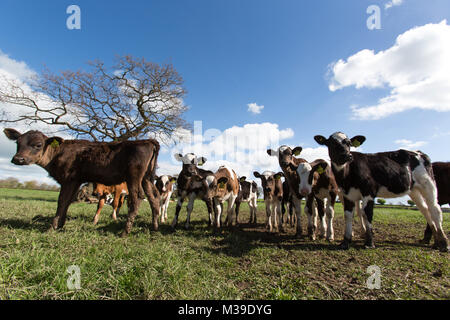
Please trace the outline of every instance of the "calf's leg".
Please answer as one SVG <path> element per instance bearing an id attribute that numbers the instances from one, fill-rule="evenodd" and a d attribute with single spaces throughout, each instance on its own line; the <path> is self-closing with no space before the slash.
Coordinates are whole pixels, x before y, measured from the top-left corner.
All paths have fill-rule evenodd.
<path id="1" fill-rule="evenodd" d="M 142 186 L 149 202 L 152 212 L 152 222 L 154 231 L 157 231 L 159 226 L 158 223 L 159 219 L 160 207 L 161 200 L 160 202 L 160 196 L 159 192 L 156 187 L 150 179 L 146 178 L 144 178 L 142 182 Z"/>
<path id="2" fill-rule="evenodd" d="M 353 215 L 353 211 L 355 204 L 353 201 L 351 201 L 344 197 L 344 209 L 345 225 L 345 229 L 344 238 L 340 245 L 340 248 L 345 250 L 348 249 L 352 240 L 352 229 Z"/>
<path id="3" fill-rule="evenodd" d="M 59 229 L 63 227 L 65 223 L 68 208 L 72 201 L 81 184 L 77 182 L 71 182 L 62 185 L 58 199 L 58 205 L 56 214 L 53 220 L 52 227 L 54 230 Z"/>
<path id="4" fill-rule="evenodd" d="M 302 236 L 301 217 L 301 199 L 297 198 L 294 194 L 292 197 L 292 201 L 294 205 L 296 214 L 297 225 L 296 228 L 296 236 L 297 238 L 301 238 Z"/>
<path id="5" fill-rule="evenodd" d="M 106 196 L 104 195 L 102 195 L 99 200 L 96 213 L 94 217 L 93 223 L 95 226 L 98 222 L 101 211 L 104 205 L 106 200 Z"/>

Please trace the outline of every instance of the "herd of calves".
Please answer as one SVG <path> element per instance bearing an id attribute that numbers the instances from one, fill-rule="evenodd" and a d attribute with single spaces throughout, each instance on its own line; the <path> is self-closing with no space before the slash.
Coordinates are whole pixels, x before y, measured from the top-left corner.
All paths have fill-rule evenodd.
<path id="1" fill-rule="evenodd" d="M 296 228 L 296 236 L 302 237 L 301 218 L 301 199 L 307 200 L 304 209 L 307 219 L 307 234 L 313 241 L 317 234 L 331 242 L 334 238 L 333 223 L 335 202 L 338 195 L 344 207 L 345 225 L 344 239 L 340 245 L 343 249 L 349 248 L 352 238 L 352 226 L 354 211 L 358 215 L 365 238 L 365 247 L 374 248 L 372 224 L 375 197 L 391 198 L 409 195 L 427 221 L 423 242 L 428 244 L 434 236 L 433 247 L 445 252 L 450 250 L 448 239 L 442 227 L 442 212 L 440 206 L 450 202 L 450 163 L 438 162 L 432 163 L 427 155 L 419 151 L 402 150 L 368 154 L 351 151 L 351 147 L 357 148 L 366 141 L 364 136 L 356 136 L 350 139 L 343 133 L 337 132 L 326 138 L 320 135 L 314 136 L 315 142 L 328 148 L 330 162 L 320 159 L 310 162 L 300 157 L 302 147 L 291 148 L 287 146 L 267 150 L 268 155 L 278 157 L 281 172 L 253 172 L 254 177 L 261 179 L 267 216 L 266 225 L 269 231 L 283 231 L 284 215 L 287 211 L 287 222 Z M 158 229 L 159 220 L 166 222 L 168 205 L 175 180 L 178 200 L 172 227 L 176 227 L 183 201 L 188 198 L 186 225 L 188 229 L 195 198 L 203 200 L 207 208 L 211 225 L 220 228 L 224 201 L 228 203 L 225 224 L 232 225 L 234 211 L 237 223 L 240 203 L 247 202 L 250 208 L 250 223 L 256 223 L 257 203 L 257 186 L 255 182 L 246 181 L 246 177 L 238 177 L 232 168 L 223 166 L 214 172 L 199 168 L 207 159 L 191 154 L 175 154 L 175 158 L 182 163 L 182 169 L 177 178 L 165 175 L 156 178 L 155 172 L 160 145 L 154 139 L 105 143 L 82 140 L 65 140 L 60 137 L 49 137 L 38 131 L 29 131 L 23 134 L 14 129 L 8 128 L 3 131 L 7 137 L 17 143 L 17 151 L 11 161 L 17 165 L 37 164 L 46 170 L 61 186 L 56 214 L 52 223 L 53 230 L 64 227 L 68 206 L 81 185 L 86 182 L 95 182 L 95 194 L 101 199 L 93 223 L 97 223 L 101 209 L 105 202 L 107 194 L 113 194 L 114 219 L 124 200 L 124 194 L 128 194 L 128 217 L 122 236 L 126 236 L 130 231 L 142 200 L 147 198 L 153 213 L 152 221 L 154 230 Z"/>

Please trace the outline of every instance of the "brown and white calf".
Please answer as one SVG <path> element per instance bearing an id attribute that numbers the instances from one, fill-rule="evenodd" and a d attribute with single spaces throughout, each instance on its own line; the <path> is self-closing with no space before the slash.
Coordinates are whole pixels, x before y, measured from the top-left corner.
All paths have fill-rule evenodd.
<path id="1" fill-rule="evenodd" d="M 257 224 L 257 201 L 258 195 L 256 182 L 252 181 L 246 181 L 246 177 L 244 176 L 239 178 L 239 192 L 235 202 L 236 224 L 240 223 L 239 222 L 238 217 L 241 203 L 248 203 L 250 213 L 249 224 Z"/>
<path id="2" fill-rule="evenodd" d="M 84 140 L 65 140 L 60 137 L 49 137 L 38 131 L 29 131 L 23 134 L 14 129 L 7 128 L 3 131 L 7 137 L 17 142 L 17 151 L 12 160 L 13 164 L 20 165 L 37 164 L 43 168 L 62 186 L 59 194 L 57 212 L 52 224 L 53 229 L 62 228 L 65 223 L 68 207 L 82 183 L 87 182 L 97 182 L 106 185 L 113 185 L 126 182 L 129 192 L 129 211 L 125 229 L 121 236 L 126 236 L 130 231 L 142 199 L 147 195 L 153 214 L 153 229 L 158 230 L 159 194 L 153 183 L 153 179 L 160 146 L 155 139 L 115 142 L 95 142 Z"/>
<path id="3" fill-rule="evenodd" d="M 330 167 L 326 161 L 321 159 L 318 159 L 310 163 L 307 162 L 301 163 L 297 166 L 291 164 L 292 169 L 297 171 L 300 182 L 298 186 L 298 190 L 301 195 L 307 198 L 307 203 L 305 207 L 305 211 L 310 210 L 314 210 L 314 200 L 316 201 L 318 214 L 320 222 L 320 237 L 325 238 L 329 241 L 334 240 L 333 220 L 334 216 L 334 206 L 339 189 L 338 188 L 334 176 Z M 312 239 L 315 239 L 315 230 L 313 230 L 311 235 Z"/>
<path id="4" fill-rule="evenodd" d="M 257 224 L 257 203 L 258 193 L 257 186 L 256 182 L 252 181 L 246 181 L 246 177 L 244 176 L 239 179 L 240 186 L 238 196 L 236 200 L 236 210 L 235 208 L 236 216 L 236 224 L 239 224 L 238 217 L 241 203 L 246 202 L 249 206 L 250 215 L 248 223 L 253 224 Z"/>
<path id="5" fill-rule="evenodd" d="M 276 231 L 283 231 L 281 220 L 281 203 L 283 196 L 283 187 L 281 179 L 284 175 L 281 171 L 277 173 L 270 171 L 265 171 L 261 174 L 256 171 L 253 173 L 256 178 L 260 178 L 263 190 L 264 196 L 264 200 L 266 208 L 266 217 L 267 215 L 266 226 L 271 233 L 274 227 Z M 273 220 L 273 228 L 272 225 L 272 218 Z"/>
<path id="6" fill-rule="evenodd" d="M 366 140 L 364 136 L 356 136 L 349 139 L 344 133 L 336 132 L 328 138 L 318 135 L 314 137 L 317 143 L 327 146 L 333 172 L 338 186 L 343 195 L 345 218 L 345 234 L 341 247 L 347 249 L 352 239 L 353 208 L 358 201 L 362 200 L 363 213 L 366 230 L 365 247 L 374 247 L 372 225 L 374 201 L 375 197 L 391 198 L 409 195 L 425 217 L 432 230 L 435 241 L 434 246 L 443 251 L 449 251 L 449 243 L 442 226 L 442 213 L 437 200 L 437 190 L 433 175 L 433 171 L 430 159 L 427 155 L 419 151 L 415 152 L 404 150 L 367 154 L 349 151 L 351 147 L 358 147 Z"/>
<path id="7" fill-rule="evenodd" d="M 173 191 L 173 185 L 176 181 L 176 178 L 168 175 L 162 175 L 158 177 L 157 176 L 155 181 L 155 185 L 159 192 L 160 196 L 160 211 L 159 215 L 163 224 L 167 219 L 167 214 L 168 208 Z"/>
<path id="8" fill-rule="evenodd" d="M 268 149 L 267 153 L 271 156 L 277 157 L 285 178 L 288 183 L 290 192 L 290 198 L 295 210 L 297 221 L 296 234 L 297 238 L 302 236 L 301 219 L 301 199 L 304 197 L 299 193 L 298 188 L 300 181 L 296 170 L 292 169 L 291 165 L 297 166 L 302 163 L 308 162 L 304 159 L 294 157 L 294 155 L 299 155 L 302 149 L 301 147 L 296 147 L 293 149 L 285 145 L 279 147 L 276 151 L 272 149 Z M 305 207 L 305 212 L 308 218 L 308 230 L 314 230 L 313 222 L 314 218 L 313 217 L 314 210 L 308 210 L 307 211 Z"/>
<path id="9" fill-rule="evenodd" d="M 93 223 L 95 226 L 98 222 L 101 211 L 108 197 L 114 195 L 113 199 L 111 204 L 113 208 L 112 218 L 117 221 L 117 215 L 124 202 L 126 195 L 128 195 L 128 190 L 127 186 L 125 182 L 117 185 L 107 186 L 100 183 L 94 183 L 94 187 L 93 194 L 95 196 L 99 199 L 97 210 L 94 219 Z"/>
<path id="10" fill-rule="evenodd" d="M 176 153 L 174 156 L 176 160 L 182 162 L 182 169 L 177 178 L 177 203 L 174 218 L 172 224 L 172 228 L 175 228 L 178 222 L 179 213 L 183 202 L 186 197 L 188 198 L 187 213 L 185 228 L 188 229 L 190 225 L 190 216 L 193 209 L 195 199 L 200 199 L 204 201 L 207 207 L 209 218 L 209 224 L 213 224 L 212 216 L 213 208 L 213 201 L 209 193 L 209 186 L 214 180 L 214 172 L 197 168 L 205 163 L 207 159 L 203 157 L 198 157 L 192 153 L 188 153 L 184 155 Z"/>
<path id="11" fill-rule="evenodd" d="M 450 204 L 450 162 L 433 162 L 432 164 L 434 179 L 435 179 L 438 195 L 438 204 L 441 206 L 446 204 Z M 427 224 L 427 225 L 422 242 L 427 244 L 430 242 L 432 235 L 432 231 L 431 227 Z"/>
<path id="12" fill-rule="evenodd" d="M 221 216 L 223 208 L 223 204 L 226 200 L 227 204 L 227 214 L 225 222 L 225 225 L 232 226 L 232 216 L 234 209 L 235 202 L 238 196 L 239 190 L 239 181 L 237 176 L 233 169 L 232 169 L 227 166 L 221 166 L 214 175 L 214 180 L 208 181 L 212 177 L 207 177 L 206 180 L 209 184 L 210 195 L 213 199 L 215 216 L 213 225 L 217 228 L 220 228 L 221 224 Z"/>

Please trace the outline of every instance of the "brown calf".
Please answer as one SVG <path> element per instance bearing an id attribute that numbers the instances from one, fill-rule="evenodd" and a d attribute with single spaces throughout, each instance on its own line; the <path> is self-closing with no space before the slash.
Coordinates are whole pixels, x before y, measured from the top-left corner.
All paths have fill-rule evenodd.
<path id="1" fill-rule="evenodd" d="M 167 212 L 171 196 L 173 192 L 173 185 L 176 181 L 176 178 L 166 175 L 160 175 L 162 176 L 156 178 L 155 185 L 158 190 L 160 194 L 160 210 L 159 214 L 161 219 L 161 222 L 164 223 L 167 219 Z"/>
<path id="2" fill-rule="evenodd" d="M 260 178 L 261 180 L 263 190 L 266 209 L 267 218 L 266 223 L 266 227 L 268 228 L 269 232 L 273 232 L 272 223 L 272 218 L 273 216 L 275 230 L 283 231 L 281 220 L 281 202 L 283 198 L 283 186 L 280 178 L 284 176 L 282 172 L 275 173 L 271 171 L 266 171 L 261 174 L 256 171 L 253 173 L 256 178 Z"/>
<path id="3" fill-rule="evenodd" d="M 274 156 L 278 158 L 280 166 L 288 183 L 291 194 L 291 200 L 294 206 L 296 213 L 297 221 L 296 234 L 297 238 L 302 236 L 301 221 L 301 199 L 304 197 L 300 195 L 298 190 L 298 186 L 300 182 L 297 172 L 291 168 L 291 164 L 297 166 L 302 163 L 306 163 L 307 161 L 301 158 L 295 158 L 294 155 L 299 155 L 302 149 L 301 147 L 297 147 L 293 149 L 287 146 L 283 145 L 276 150 L 268 149 L 267 152 L 270 156 Z M 308 230 L 312 230 L 313 226 L 308 224 Z M 309 221 L 312 221 L 311 217 L 307 217 Z"/>
<path id="4" fill-rule="evenodd" d="M 128 219 L 122 236 L 126 236 L 130 231 L 142 199 L 147 195 L 153 214 L 153 229 L 158 230 L 159 194 L 153 183 L 154 172 L 156 168 L 157 157 L 159 152 L 159 143 L 154 139 L 105 143 L 101 142 L 93 142 L 85 140 L 65 140 L 60 137 L 49 137 L 38 131 L 29 131 L 23 134 L 14 129 L 5 129 L 4 133 L 9 139 L 17 142 L 17 151 L 12 160 L 13 164 L 22 165 L 37 164 L 46 170 L 61 186 L 58 202 L 57 212 L 52 224 L 53 229 L 58 229 L 64 226 L 69 205 L 81 184 L 85 182 L 96 182 L 108 185 L 112 185 L 126 182 L 129 190 L 129 208 Z"/>
<path id="5" fill-rule="evenodd" d="M 228 204 L 227 209 L 227 216 L 225 221 L 225 225 L 232 226 L 232 216 L 234 209 L 235 202 L 239 192 L 239 181 L 235 172 L 230 168 L 226 166 L 221 166 L 214 175 L 215 180 L 218 183 L 213 185 L 216 187 L 212 189 L 213 193 L 212 196 L 214 204 L 215 220 L 215 225 L 218 229 L 221 224 L 221 215 L 224 201 L 225 202 L 226 200 Z"/>
<path id="6" fill-rule="evenodd" d="M 112 218 L 117 221 L 117 215 L 119 211 L 123 204 L 126 195 L 128 195 L 128 190 L 127 186 L 125 182 L 117 185 L 108 186 L 98 183 L 94 183 L 94 188 L 93 195 L 98 197 L 99 200 L 96 214 L 93 223 L 95 226 L 98 222 L 101 211 L 107 199 L 107 195 L 114 195 L 112 204 L 113 208 Z"/>

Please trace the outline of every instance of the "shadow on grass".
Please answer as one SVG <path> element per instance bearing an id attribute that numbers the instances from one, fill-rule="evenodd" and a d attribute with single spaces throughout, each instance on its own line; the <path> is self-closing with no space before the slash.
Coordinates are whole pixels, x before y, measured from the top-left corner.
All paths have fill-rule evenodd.
<path id="1" fill-rule="evenodd" d="M 3 195 L 2 194 L 1 199 L 9 200 L 28 201 L 35 201 L 52 202 L 56 202 L 58 201 L 57 198 L 53 199 L 47 199 L 35 196 L 28 196 L 30 195 L 24 196 L 16 196 L 18 195 L 11 196 L 7 195 Z"/>
<path id="2" fill-rule="evenodd" d="M 46 217 L 41 215 L 37 215 L 30 220 L 32 221 L 26 220 L 22 220 L 14 218 L 5 218 L 7 219 L 0 218 L 0 227 L 6 227 L 14 229 L 30 230 L 34 230 L 42 232 L 48 231 L 54 218 L 50 216 Z"/>

